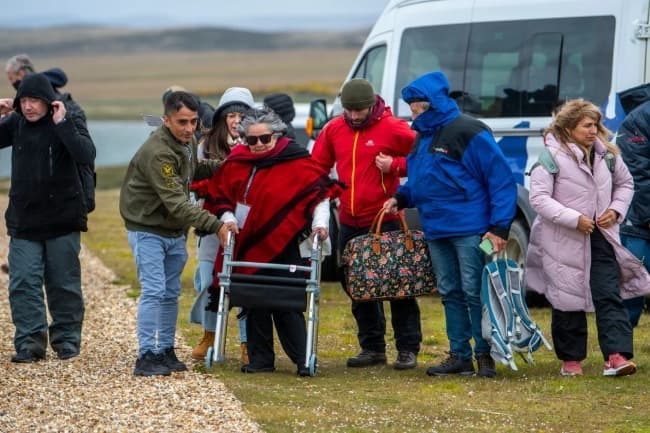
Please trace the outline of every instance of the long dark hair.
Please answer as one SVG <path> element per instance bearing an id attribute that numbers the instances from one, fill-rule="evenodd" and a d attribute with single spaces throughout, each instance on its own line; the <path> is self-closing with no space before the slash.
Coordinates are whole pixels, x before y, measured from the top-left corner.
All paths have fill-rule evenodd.
<path id="1" fill-rule="evenodd" d="M 212 128 L 208 132 L 205 136 L 203 146 L 203 150 L 208 159 L 216 159 L 223 160 L 229 155 L 231 148 L 229 141 L 230 135 L 226 121 L 227 115 L 219 116 Z"/>

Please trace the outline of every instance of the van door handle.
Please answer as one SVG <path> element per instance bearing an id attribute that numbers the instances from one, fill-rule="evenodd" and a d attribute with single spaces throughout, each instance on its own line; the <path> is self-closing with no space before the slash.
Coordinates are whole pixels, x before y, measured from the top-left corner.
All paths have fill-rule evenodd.
<path id="1" fill-rule="evenodd" d="M 531 136 L 543 136 L 544 128 L 501 128 L 499 129 L 493 129 L 492 132 L 495 137 L 504 137 Z"/>

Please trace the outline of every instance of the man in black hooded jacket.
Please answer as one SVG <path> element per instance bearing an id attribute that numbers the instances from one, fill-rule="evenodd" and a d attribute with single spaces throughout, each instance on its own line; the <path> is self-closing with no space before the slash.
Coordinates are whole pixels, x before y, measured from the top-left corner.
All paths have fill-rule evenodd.
<path id="1" fill-rule="evenodd" d="M 16 354 L 11 358 L 13 362 L 31 363 L 45 357 L 49 331 L 49 342 L 60 359 L 69 359 L 79 354 L 84 309 L 79 258 L 80 244 L 80 232 L 87 230 L 87 206 L 78 169 L 79 165 L 91 164 L 95 157 L 95 147 L 82 118 L 66 110 L 65 104 L 59 100 L 46 76 L 38 73 L 24 76 L 14 99 L 0 99 L 0 116 L 5 115 L 0 122 L 0 148 L 12 146 L 12 167 L 9 205 L 5 215 L 8 232 L 11 238 L 9 249 L 10 282 L 9 295 L 12 317 L 16 329 L 14 339 Z M 44 284 L 52 321 L 48 326 L 42 288 Z"/>

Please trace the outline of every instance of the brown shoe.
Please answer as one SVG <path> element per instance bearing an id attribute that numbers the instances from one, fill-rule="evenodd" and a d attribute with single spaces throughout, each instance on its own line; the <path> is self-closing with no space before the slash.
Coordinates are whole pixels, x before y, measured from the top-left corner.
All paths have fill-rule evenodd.
<path id="1" fill-rule="evenodd" d="M 192 358 L 198 361 L 203 361 L 209 348 L 213 346 L 215 337 L 215 332 L 204 331 L 203 337 L 199 343 L 193 349 L 191 354 Z"/>
<path id="2" fill-rule="evenodd" d="M 241 361 L 243 365 L 245 365 L 249 364 L 249 359 L 248 355 L 247 344 L 246 342 L 242 342 L 241 345 Z"/>

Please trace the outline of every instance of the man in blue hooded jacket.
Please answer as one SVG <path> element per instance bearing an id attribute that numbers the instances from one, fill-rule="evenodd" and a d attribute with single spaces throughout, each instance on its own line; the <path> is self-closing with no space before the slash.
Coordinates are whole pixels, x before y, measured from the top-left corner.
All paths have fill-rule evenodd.
<path id="1" fill-rule="evenodd" d="M 445 311 L 447 336 L 450 342 L 449 357 L 440 364 L 427 368 L 427 375 L 434 376 L 454 374 L 471 375 L 475 373 L 473 354 L 477 360 L 479 376 L 492 377 L 496 375 L 495 364 L 490 355 L 490 345 L 482 336 L 481 328 L 482 306 L 480 297 L 481 279 L 485 258 L 479 247 L 482 240 L 490 239 L 495 253 L 505 248 L 510 225 L 515 214 L 517 190 L 515 181 L 506 159 L 487 126 L 478 120 L 461 113 L 455 101 L 449 97 L 449 82 L 442 72 L 432 72 L 416 79 L 402 90 L 402 97 L 410 106 L 413 120 L 412 127 L 418 134 L 412 151 L 407 158 L 408 180 L 384 206 L 387 212 L 395 212 L 404 207 L 417 207 L 425 234 Z M 474 338 L 474 350 L 469 341 Z"/>

